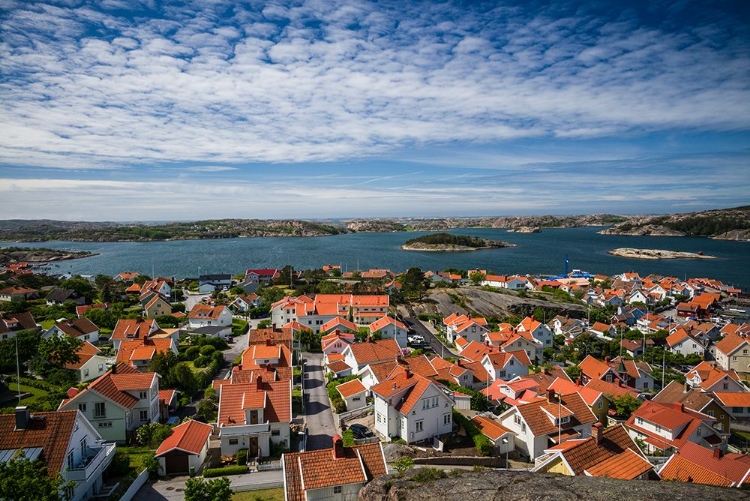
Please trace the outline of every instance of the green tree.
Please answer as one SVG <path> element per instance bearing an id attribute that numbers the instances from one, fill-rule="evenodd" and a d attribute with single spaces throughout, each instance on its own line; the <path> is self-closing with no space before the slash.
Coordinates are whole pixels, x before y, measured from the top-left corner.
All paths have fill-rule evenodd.
<path id="1" fill-rule="evenodd" d="M 136 432 L 136 440 L 142 445 L 153 448 L 157 448 L 162 442 L 172 434 L 172 428 L 166 424 L 156 423 L 149 423 L 138 428 Z"/>
<path id="2" fill-rule="evenodd" d="M 485 280 L 486 276 L 485 274 L 479 271 L 475 271 L 469 275 L 469 279 L 473 285 L 477 286 L 479 285 Z"/>
<path id="3" fill-rule="evenodd" d="M 400 475 L 404 474 L 408 470 L 414 468 L 414 460 L 410 457 L 406 456 L 396 460 L 393 464 L 393 466 Z"/>
<path id="4" fill-rule="evenodd" d="M 77 338 L 65 335 L 54 335 L 45 339 L 41 339 L 38 346 L 38 354 L 39 368 L 63 369 L 66 364 L 79 362 L 80 358 L 77 352 L 83 345 L 83 341 Z"/>
<path id="5" fill-rule="evenodd" d="M 227 477 L 223 477 L 207 480 L 198 477 L 188 478 L 185 484 L 184 497 L 185 501 L 230 501 L 232 496 L 232 492 L 230 488 L 230 481 Z"/>
<path id="6" fill-rule="evenodd" d="M 408 269 L 406 273 L 401 276 L 402 290 L 407 297 L 417 297 L 420 301 L 423 297 L 425 292 L 429 286 L 429 281 L 424 277 L 424 273 L 419 267 L 413 267 Z"/>
<path id="7" fill-rule="evenodd" d="M 626 419 L 629 418 L 632 413 L 639 408 L 642 403 L 642 401 L 636 398 L 629 394 L 625 394 L 614 398 L 613 401 L 618 416 L 620 416 Z"/>
<path id="8" fill-rule="evenodd" d="M 117 316 L 112 311 L 99 308 L 91 308 L 83 315 L 100 328 L 112 329 L 116 326 L 117 320 Z"/>
<path id="9" fill-rule="evenodd" d="M 18 359 L 22 367 L 37 356 L 39 341 L 41 338 L 41 333 L 36 331 L 28 330 L 24 331 L 19 331 L 13 339 L 9 339 L 4 341 L 0 341 L 0 373 L 15 373 L 16 369 L 16 342 L 18 347 Z"/>
<path id="10" fill-rule="evenodd" d="M 199 383 L 190 367 L 185 363 L 179 363 L 169 371 L 168 382 L 172 384 L 174 388 L 177 388 L 187 395 L 192 396 L 196 394 L 199 388 Z"/>
<path id="11" fill-rule="evenodd" d="M 0 499 L 19 501 L 60 501 L 60 491 L 72 483 L 65 484 L 58 473 L 54 478 L 47 475 L 47 469 L 43 462 L 38 459 L 31 461 L 22 456 L 0 463 Z"/>
<path id="12" fill-rule="evenodd" d="M 160 327 L 164 327 L 173 328 L 178 326 L 180 322 L 178 318 L 168 314 L 163 315 L 158 315 L 155 319 L 157 323 Z"/>
<path id="13" fill-rule="evenodd" d="M 62 282 L 60 286 L 65 289 L 69 289 L 73 290 L 80 295 L 89 298 L 93 298 L 94 286 L 89 282 L 85 279 L 78 277 L 74 277 L 69 279 Z"/>
<path id="14" fill-rule="evenodd" d="M 170 349 L 166 352 L 162 353 L 155 353 L 148 366 L 149 371 L 156 372 L 164 378 L 168 377 L 170 372 L 179 362 L 178 357 Z M 169 381 L 164 379 L 163 378 L 161 385 L 166 388 Z"/>

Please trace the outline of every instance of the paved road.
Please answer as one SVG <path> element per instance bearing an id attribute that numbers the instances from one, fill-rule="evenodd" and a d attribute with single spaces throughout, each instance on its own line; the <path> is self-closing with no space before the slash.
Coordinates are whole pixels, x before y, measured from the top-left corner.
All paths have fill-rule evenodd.
<path id="1" fill-rule="evenodd" d="M 442 357 L 449 356 L 456 356 L 448 346 L 444 346 L 440 340 L 418 319 L 414 317 L 405 317 L 403 320 L 406 326 L 417 334 L 421 335 L 424 339 L 426 344 L 425 348 L 429 348 L 437 355 Z"/>
<path id="2" fill-rule="evenodd" d="M 303 356 L 306 361 L 303 382 L 306 397 L 305 416 L 308 432 L 308 436 L 306 450 L 318 450 L 332 447 L 332 437 L 337 432 L 330 407 L 325 384 L 322 354 L 304 353 Z"/>

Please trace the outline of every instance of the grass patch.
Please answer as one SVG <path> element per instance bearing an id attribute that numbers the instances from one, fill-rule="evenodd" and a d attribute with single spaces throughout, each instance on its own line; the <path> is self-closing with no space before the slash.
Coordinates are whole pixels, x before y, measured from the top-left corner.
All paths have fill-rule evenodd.
<path id="1" fill-rule="evenodd" d="M 731 433 L 745 440 L 750 442 L 750 432 L 745 431 L 741 430 L 732 430 Z"/>
<path id="2" fill-rule="evenodd" d="M 206 368 L 196 368 L 193 361 L 184 361 L 186 362 L 181 362 L 188 366 L 195 376 L 197 377 L 201 375 L 205 372 L 206 372 Z"/>
<path id="3" fill-rule="evenodd" d="M 276 489 L 267 489 L 250 491 L 234 493 L 232 496 L 232 501 L 284 501 L 284 488 L 278 488 Z"/>
<path id="4" fill-rule="evenodd" d="M 20 384 L 21 393 L 30 393 L 31 395 L 21 400 L 21 405 L 30 406 L 37 403 L 40 398 L 45 397 L 50 393 L 45 390 Z M 4 414 L 8 414 L 13 413 L 17 402 L 15 400 L 8 405 L 10 406 L 3 407 L 0 411 Z M 10 391 L 15 394 L 17 393 L 18 386 L 14 381 L 7 384 Z"/>
<path id="5" fill-rule="evenodd" d="M 138 474 L 144 469 L 144 461 L 154 454 L 155 450 L 145 446 L 135 447 L 117 446 L 117 452 L 128 458 L 130 467 L 135 469 Z"/>
<path id="6" fill-rule="evenodd" d="M 54 321 L 56 320 L 46 320 L 41 322 L 40 323 L 40 324 L 43 330 L 48 330 L 54 326 L 56 322 Z"/>
<path id="7" fill-rule="evenodd" d="M 437 468 L 420 468 L 414 475 L 412 479 L 420 483 L 425 483 L 434 481 L 441 478 L 445 478 L 447 475 L 445 471 L 441 469 Z"/>

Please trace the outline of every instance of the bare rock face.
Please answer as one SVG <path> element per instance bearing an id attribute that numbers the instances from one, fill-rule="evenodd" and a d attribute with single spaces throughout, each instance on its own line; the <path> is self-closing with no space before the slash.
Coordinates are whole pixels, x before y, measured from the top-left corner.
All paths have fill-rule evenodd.
<path id="1" fill-rule="evenodd" d="M 393 475 L 381 476 L 366 485 L 359 493 L 359 501 L 565 501 L 570 500 L 603 501 L 684 500 L 738 501 L 750 499 L 750 492 L 736 489 L 727 489 L 675 482 L 645 481 L 626 481 L 603 478 L 583 477 L 573 477 L 525 472 L 486 471 L 478 472 L 463 471 L 457 475 L 448 474 L 443 478 L 425 482 L 418 482 L 419 469 L 412 469 L 401 477 Z"/>

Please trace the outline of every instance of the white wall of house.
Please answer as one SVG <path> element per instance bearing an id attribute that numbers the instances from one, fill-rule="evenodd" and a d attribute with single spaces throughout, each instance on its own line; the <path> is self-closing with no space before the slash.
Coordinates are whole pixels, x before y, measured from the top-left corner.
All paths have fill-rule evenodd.
<path id="1" fill-rule="evenodd" d="M 95 355 L 81 366 L 80 368 L 75 370 L 79 381 L 84 382 L 91 381 L 103 375 L 109 368 L 109 367 L 114 361 L 103 356 L 99 355 Z"/>
<path id="2" fill-rule="evenodd" d="M 688 337 L 683 340 L 670 348 L 670 351 L 674 353 L 678 353 L 684 356 L 692 354 L 704 355 L 704 347 L 700 343 L 693 339 Z"/>
<path id="3" fill-rule="evenodd" d="M 270 445 L 271 437 L 270 427 L 268 423 L 253 425 L 242 425 L 224 426 L 219 428 L 221 456 L 235 456 L 239 450 L 248 449 L 251 436 L 257 436 L 258 444 L 258 456 L 269 456 L 271 451 Z"/>
<path id="4" fill-rule="evenodd" d="M 305 490 L 305 499 L 308 501 L 321 501 L 325 500 L 338 501 L 357 501 L 359 497 L 359 493 L 364 484 L 363 482 L 357 483 L 344 484 L 340 486 L 333 486 L 317 489 L 309 489 Z"/>
<path id="5" fill-rule="evenodd" d="M 406 348 L 408 344 L 407 331 L 393 324 L 388 324 L 376 332 L 380 332 L 382 339 L 394 339 L 398 344 L 400 348 Z"/>
<path id="6" fill-rule="evenodd" d="M 73 480 L 73 495 L 70 501 L 77 501 L 91 498 L 99 490 L 103 483 L 102 474 L 114 457 L 115 452 L 114 448 L 104 446 L 102 437 L 94 426 L 84 417 L 82 413 L 78 413 L 73 431 L 65 453 L 62 471 L 63 480 Z M 85 456 L 91 458 L 84 468 L 82 463 Z"/>
<path id="7" fill-rule="evenodd" d="M 362 391 L 362 392 L 352 395 L 344 399 L 346 406 L 346 410 L 350 411 L 362 408 L 366 406 L 366 392 Z"/>

